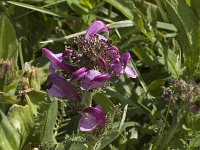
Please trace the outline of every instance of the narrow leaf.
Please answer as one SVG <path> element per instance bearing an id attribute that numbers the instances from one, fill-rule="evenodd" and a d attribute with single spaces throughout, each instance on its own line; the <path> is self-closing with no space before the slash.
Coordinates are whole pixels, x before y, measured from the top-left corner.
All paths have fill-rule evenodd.
<path id="1" fill-rule="evenodd" d="M 17 41 L 15 31 L 9 19 L 5 16 L 0 16 L 0 59 L 11 59 L 13 63 L 13 64 L 17 65 L 17 58 L 18 52 Z M 15 67 L 17 67 L 16 65 Z"/>
<path id="2" fill-rule="evenodd" d="M 38 7 L 31 5 L 17 2 L 11 1 L 7 1 L 8 3 L 18 6 L 22 7 L 36 11 L 50 15 L 58 17 L 63 17 L 61 15 L 55 12 L 51 11 L 50 10 L 39 7 Z"/>
<path id="3" fill-rule="evenodd" d="M 17 131 L 10 123 L 8 119 L 3 113 L 0 109 L 0 136 L 1 134 L 0 139 L 0 149 L 3 150 L 19 150 L 20 144 L 20 135 Z"/>

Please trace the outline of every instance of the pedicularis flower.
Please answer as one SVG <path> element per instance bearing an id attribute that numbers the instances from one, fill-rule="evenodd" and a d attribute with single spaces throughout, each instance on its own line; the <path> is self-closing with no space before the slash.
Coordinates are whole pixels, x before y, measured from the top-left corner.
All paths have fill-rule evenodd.
<path id="1" fill-rule="evenodd" d="M 103 127 L 105 126 L 105 122 L 106 120 L 105 115 L 101 108 L 102 107 L 97 106 L 95 107 L 90 107 L 85 109 L 79 122 L 79 127 L 81 131 L 86 131 L 84 132 L 92 131 L 96 127 L 98 126 Z"/>
<path id="2" fill-rule="evenodd" d="M 66 98 L 70 100 L 81 100 L 81 98 L 75 89 L 75 87 L 86 91 L 90 91 L 94 89 L 104 87 L 110 83 L 110 78 L 117 77 L 125 73 L 132 78 L 136 78 L 135 72 L 129 65 L 131 57 L 129 52 L 127 52 L 120 54 L 119 50 L 116 46 L 112 45 L 108 39 L 103 35 L 99 34 L 100 32 L 105 34 L 109 34 L 108 28 L 103 22 L 99 21 L 94 21 L 88 28 L 86 32 L 85 36 L 76 37 L 75 42 L 77 46 L 77 50 L 66 46 L 64 52 L 57 54 L 52 53 L 51 51 L 45 48 L 42 49 L 43 54 L 50 60 L 50 64 L 49 68 L 51 73 L 48 78 L 48 82 L 52 83 L 52 87 L 48 91 L 49 95 L 59 98 Z M 102 110 L 99 106 L 95 107 L 88 107 L 89 108 L 84 109 L 79 123 L 79 127 L 81 131 L 92 131 L 95 127 L 99 126 L 101 127 L 105 126 L 105 115 Z"/>
<path id="3" fill-rule="evenodd" d="M 77 45 L 78 49 L 74 49 L 66 47 L 64 53 L 54 54 L 49 50 L 44 47 L 42 50 L 44 54 L 50 61 L 50 69 L 51 73 L 56 73 L 56 70 L 62 70 L 70 78 L 66 79 L 72 83 L 77 82 L 82 90 L 86 90 L 88 91 L 96 88 L 100 88 L 106 86 L 110 78 L 115 76 L 119 76 L 125 73 L 132 78 L 136 78 L 135 71 L 130 67 L 128 65 L 131 57 L 129 52 L 126 52 L 120 55 L 118 48 L 112 45 L 108 41 L 105 36 L 99 34 L 100 31 L 106 34 L 109 34 L 108 28 L 103 22 L 99 21 L 95 21 L 88 28 L 84 37 L 78 37 L 74 40 Z M 51 93 L 51 89 L 49 93 Z"/>

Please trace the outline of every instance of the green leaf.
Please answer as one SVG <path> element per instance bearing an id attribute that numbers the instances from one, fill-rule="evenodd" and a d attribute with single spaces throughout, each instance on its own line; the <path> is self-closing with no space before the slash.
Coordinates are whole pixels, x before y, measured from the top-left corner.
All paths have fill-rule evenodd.
<path id="1" fill-rule="evenodd" d="M 27 4 L 17 2 L 11 1 L 7 1 L 8 3 L 18 6 L 29 9 L 43 13 L 54 16 L 59 17 L 63 17 L 63 16 L 57 13 L 47 9 L 35 6 Z"/>
<path id="2" fill-rule="evenodd" d="M 132 10 L 134 3 L 133 5 L 132 1 L 128 0 L 124 1 L 118 0 L 103 0 L 105 1 L 116 8 L 117 9 L 123 14 L 130 20 L 133 20 L 133 12 L 132 14 L 133 8 Z"/>
<path id="3" fill-rule="evenodd" d="M 154 52 L 151 48 L 147 47 L 144 47 L 140 48 L 135 48 L 133 52 L 135 53 L 135 55 L 147 65 L 151 67 L 152 65 L 152 67 L 157 63 L 156 56 Z"/>
<path id="4" fill-rule="evenodd" d="M 191 0 L 185 0 L 187 5 L 190 7 L 191 5 Z"/>
<path id="5" fill-rule="evenodd" d="M 57 101 L 55 101 L 51 103 L 48 110 L 47 111 L 46 117 L 44 121 L 44 123 L 43 130 L 41 130 L 42 142 L 44 143 L 50 141 L 54 140 L 53 139 L 53 129 L 55 125 L 57 117 L 57 111 L 58 105 Z"/>
<path id="6" fill-rule="evenodd" d="M 51 101 L 45 92 L 32 90 L 34 91 L 27 92 L 27 102 L 28 102 L 33 113 L 37 118 L 35 121 L 35 123 L 34 130 L 38 130 L 33 132 L 35 132 L 35 133 L 34 137 L 30 138 L 35 142 L 32 143 L 35 143 L 40 142 L 38 143 L 53 142 L 54 140 L 53 133 L 53 129 L 56 122 L 57 116 L 57 111 L 58 105 L 57 101 Z"/>
<path id="7" fill-rule="evenodd" d="M 14 104 L 18 103 L 18 101 L 16 97 L 15 96 L 11 96 L 4 93 L 0 92 L 0 104 L 3 103 L 9 103 Z"/>
<path id="8" fill-rule="evenodd" d="M 33 116 L 33 114 L 32 113 L 29 105 L 22 106 L 20 105 L 15 104 L 10 108 L 9 112 L 9 114 L 8 116 L 11 123 L 20 134 L 21 136 L 21 145 L 22 147 L 24 143 L 27 139 L 29 135 L 30 135 L 34 125 Z"/>
<path id="9" fill-rule="evenodd" d="M 103 108 L 104 112 L 109 112 L 111 108 L 112 109 L 114 106 L 114 104 L 112 102 L 105 94 L 101 93 L 97 93 L 93 96 L 93 100 Z"/>
<path id="10" fill-rule="evenodd" d="M 156 96 L 160 96 L 160 95 L 162 92 L 161 85 L 162 87 L 165 82 L 165 80 L 163 79 L 157 79 L 159 80 L 154 80 L 149 84 L 148 85 L 148 90 L 152 95 Z"/>
<path id="11" fill-rule="evenodd" d="M 108 145 L 112 142 L 119 136 L 120 132 L 118 131 L 111 131 L 102 139 L 101 144 L 100 150 L 101 149 L 102 149 Z"/>
<path id="12" fill-rule="evenodd" d="M 11 23 L 9 19 L 5 16 L 0 16 L 0 59 L 11 59 L 16 68 L 17 66 L 18 50 L 17 41 L 15 31 L 12 24 Z"/>
<path id="13" fill-rule="evenodd" d="M 199 10 L 195 10 L 196 8 L 198 9 L 200 5 L 200 3 L 197 3 L 197 1 L 175 0 L 157 0 L 163 7 L 161 8 L 165 9 L 166 14 L 167 12 L 168 20 L 175 25 L 178 30 L 178 36 L 177 34 L 178 41 L 183 53 L 184 57 L 184 64 L 186 67 L 188 76 L 193 76 L 194 72 L 198 68 L 200 51 L 199 52 L 200 47 L 196 43 L 198 42 L 195 42 L 199 36 L 199 21 L 193 21 L 195 20 L 199 20 Z M 187 3 L 191 2 L 193 7 L 189 7 Z M 195 5 L 193 5 L 193 2 L 195 2 Z"/>
<path id="14" fill-rule="evenodd" d="M 87 150 L 87 149 L 86 145 L 78 143 L 74 143 L 70 146 L 69 150 Z"/>
<path id="15" fill-rule="evenodd" d="M 10 123 L 7 117 L 3 114 L 1 110 L 0 111 L 0 149 L 3 150 L 19 150 L 20 146 L 20 138 L 21 140 L 19 132 L 17 132 L 17 131 Z"/>
<path id="16" fill-rule="evenodd" d="M 157 21 L 157 25 L 156 23 L 157 28 L 165 29 L 166 30 L 173 31 L 177 32 L 177 28 L 172 24 L 167 23 L 163 22 Z"/>
<path id="17" fill-rule="evenodd" d="M 83 14 L 87 14 L 89 12 L 87 8 L 81 5 L 79 0 L 67 0 L 68 5 L 72 8 L 71 9 L 78 13 L 82 15 Z"/>
<path id="18" fill-rule="evenodd" d="M 86 7 L 87 8 L 92 9 L 92 5 L 90 1 L 91 0 L 80 0 L 80 4 Z"/>
<path id="19" fill-rule="evenodd" d="M 120 124 L 118 130 L 120 131 L 122 128 L 124 124 L 126 117 L 128 106 L 127 104 L 124 108 L 124 109 L 121 121 L 120 120 Z"/>
<path id="20" fill-rule="evenodd" d="M 178 77 L 180 76 L 182 72 L 181 65 L 181 61 L 180 56 L 173 51 L 169 49 L 169 46 L 168 49 L 164 49 L 167 47 L 163 47 L 165 48 L 161 48 L 163 49 L 160 51 L 163 56 L 162 57 L 158 57 L 159 62 L 164 65 L 165 65 L 166 68 L 168 72 L 169 72 L 173 75 L 172 76 Z"/>

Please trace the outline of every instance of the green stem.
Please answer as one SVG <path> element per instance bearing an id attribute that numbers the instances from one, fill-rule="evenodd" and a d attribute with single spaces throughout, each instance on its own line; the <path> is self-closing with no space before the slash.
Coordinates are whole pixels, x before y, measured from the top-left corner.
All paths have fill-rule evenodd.
<path id="1" fill-rule="evenodd" d="M 92 101 L 92 100 L 94 93 L 92 92 L 85 91 L 83 102 L 84 103 L 86 108 L 89 107 L 91 107 Z"/>
<path id="2" fill-rule="evenodd" d="M 147 112 L 151 114 L 152 114 L 152 111 L 144 105 L 142 103 L 138 102 L 137 101 L 137 105 L 139 105 L 139 107 L 140 107 Z"/>
<path id="3" fill-rule="evenodd" d="M 24 61 L 22 49 L 22 39 L 24 38 L 21 38 L 19 42 L 19 56 L 22 69 L 23 71 L 24 69 Z"/>

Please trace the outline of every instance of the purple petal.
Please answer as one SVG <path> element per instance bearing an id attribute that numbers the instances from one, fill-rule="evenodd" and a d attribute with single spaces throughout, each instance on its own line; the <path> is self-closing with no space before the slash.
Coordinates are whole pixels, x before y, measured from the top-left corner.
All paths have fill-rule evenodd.
<path id="1" fill-rule="evenodd" d="M 94 34 L 98 36 L 98 39 L 105 41 L 108 41 L 108 39 L 103 36 L 99 34 Z"/>
<path id="2" fill-rule="evenodd" d="M 88 79 L 83 79 L 80 85 L 81 89 L 83 90 L 87 90 L 88 91 L 92 89 L 104 87 L 105 85 L 105 83 L 104 82 L 90 81 L 86 80 Z"/>
<path id="3" fill-rule="evenodd" d="M 125 71 L 128 76 L 132 78 L 136 78 L 137 76 L 135 72 L 131 67 L 127 66 L 126 65 Z"/>
<path id="4" fill-rule="evenodd" d="M 92 81 L 94 77 L 99 76 L 97 75 L 101 75 L 101 73 L 99 71 L 95 70 L 91 70 L 87 71 L 87 74 L 85 75 L 85 79 L 90 80 L 88 81 Z"/>
<path id="5" fill-rule="evenodd" d="M 105 125 L 106 120 L 105 115 L 101 108 L 98 106 L 96 107 L 90 107 L 85 109 L 79 122 L 79 127 L 81 131 L 86 131 L 84 132 L 92 131 L 97 126 L 99 126 L 104 127 Z"/>
<path id="6" fill-rule="evenodd" d="M 55 85 L 53 84 L 51 88 L 48 90 L 48 94 L 54 97 L 60 98 L 64 98 L 66 96 L 64 92 Z"/>
<path id="7" fill-rule="evenodd" d="M 104 87 L 106 85 L 105 82 L 101 82 L 93 81 L 89 83 L 87 89 L 86 88 L 87 91 L 98 88 Z"/>
<path id="8" fill-rule="evenodd" d="M 58 90 L 65 96 L 62 98 L 66 97 L 70 99 L 71 100 L 80 100 L 80 96 L 78 94 L 74 89 L 73 86 L 62 77 L 57 75 L 58 74 L 53 74 L 49 75 L 47 80 L 51 83 L 53 83 L 55 89 L 55 86 L 56 87 L 58 92 Z M 54 88 L 53 90 L 50 90 L 49 93 L 53 95 L 55 90 Z M 53 91 L 53 93 L 50 93 L 51 92 Z"/>
<path id="9" fill-rule="evenodd" d="M 72 77 L 71 81 L 76 81 L 84 77 L 86 73 L 87 69 L 88 68 L 83 67 L 75 71 L 72 75 Z"/>
<path id="10" fill-rule="evenodd" d="M 95 77 L 94 77 L 92 81 L 102 82 L 110 79 L 111 77 L 111 75 L 109 74 L 101 74 L 103 75 L 99 75 Z"/>
<path id="11" fill-rule="evenodd" d="M 112 66 L 112 70 L 115 75 L 121 75 L 125 72 L 124 71 L 123 67 L 121 63 L 117 63 Z"/>
<path id="12" fill-rule="evenodd" d="M 61 55 L 61 53 L 57 54 L 52 53 L 51 51 L 45 48 L 43 48 L 42 51 L 45 56 L 53 63 L 54 63 L 64 70 L 68 72 L 71 72 L 72 71 L 72 67 L 69 65 L 62 63 L 61 58 L 62 53 Z M 52 65 L 51 68 L 52 70 Z"/>
<path id="13" fill-rule="evenodd" d="M 59 53 L 54 55 L 60 60 L 61 62 L 62 60 L 62 54 L 64 53 Z"/>
<path id="14" fill-rule="evenodd" d="M 63 52 L 62 57 L 68 57 L 72 55 L 73 50 L 68 48 L 65 48 L 67 49 Z"/>
<path id="15" fill-rule="evenodd" d="M 42 51 L 43 53 L 51 62 L 56 63 L 60 63 L 61 62 L 56 55 L 49 50 L 45 48 L 42 48 Z"/>
<path id="16" fill-rule="evenodd" d="M 123 64 L 124 68 L 125 69 L 130 60 L 131 57 L 129 52 L 126 52 L 121 55 L 121 60 Z"/>
<path id="17" fill-rule="evenodd" d="M 106 69 L 106 64 L 104 59 L 100 57 L 98 59 L 98 64 L 103 68 L 101 69 Z"/>
<path id="18" fill-rule="evenodd" d="M 92 114 L 96 119 L 97 126 L 98 125 L 103 127 L 104 126 L 105 126 L 106 119 L 105 116 L 104 112 L 102 111 L 103 110 L 98 107 L 100 106 L 96 107 L 90 107 L 85 109 L 85 112 L 89 114 Z"/>
<path id="19" fill-rule="evenodd" d="M 61 69 L 61 67 L 55 63 L 50 62 L 49 69 L 52 74 L 56 72 L 55 71 L 58 69 Z"/>
<path id="20" fill-rule="evenodd" d="M 107 26 L 101 21 L 96 21 L 92 23 L 88 28 L 85 35 L 85 39 L 86 39 L 91 36 L 99 32 L 102 32 L 109 33 Z"/>
<path id="21" fill-rule="evenodd" d="M 96 88 L 104 87 L 105 85 L 106 84 L 102 81 L 106 81 L 105 80 L 110 78 L 110 75 L 106 74 L 101 76 L 101 73 L 99 71 L 95 70 L 89 70 L 82 80 L 80 85 L 81 89 L 86 90 L 90 90 Z M 94 78 L 95 80 L 93 80 Z M 96 79 L 95 78 L 96 76 Z"/>
<path id="22" fill-rule="evenodd" d="M 88 132 L 93 130 L 97 125 L 95 117 L 90 114 L 86 113 L 84 113 L 81 118 L 79 122 L 79 127 L 81 131 Z"/>
<path id="23" fill-rule="evenodd" d="M 113 47 L 108 48 L 107 52 L 106 50 L 106 54 L 108 57 L 115 58 L 121 57 L 119 55 L 119 51 L 117 47 L 115 46 L 111 46 Z"/>

